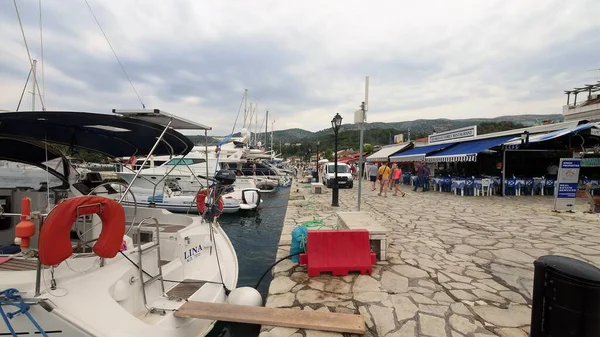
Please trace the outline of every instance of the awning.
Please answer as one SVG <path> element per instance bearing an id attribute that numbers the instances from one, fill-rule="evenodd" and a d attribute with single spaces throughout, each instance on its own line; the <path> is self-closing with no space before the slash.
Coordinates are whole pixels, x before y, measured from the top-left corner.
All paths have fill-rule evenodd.
<path id="1" fill-rule="evenodd" d="M 388 157 L 391 162 L 402 162 L 419 161 L 423 161 L 428 153 L 434 152 L 448 147 L 457 143 L 445 143 L 443 144 L 437 144 L 413 148 L 406 151 L 404 151 L 397 155 L 392 156 Z"/>
<path id="2" fill-rule="evenodd" d="M 600 128 L 600 122 L 593 122 L 579 125 L 575 127 L 561 129 L 553 132 L 531 135 L 529 137 L 529 143 L 535 143 L 550 140 L 564 136 L 593 128 Z M 520 137 L 516 137 L 511 141 L 505 143 L 504 147 L 508 149 L 518 149 L 521 145 L 522 142 Z"/>
<path id="3" fill-rule="evenodd" d="M 396 144 L 384 147 L 380 150 L 368 156 L 366 159 L 367 162 L 387 162 L 390 156 L 412 145 L 412 143 L 404 143 L 402 144 Z"/>
<path id="4" fill-rule="evenodd" d="M 481 152 L 502 144 L 510 140 L 514 139 L 514 136 L 505 136 L 501 137 L 468 141 L 459 143 L 454 146 L 445 149 L 430 156 L 425 157 L 427 162 L 461 162 L 476 161 L 477 157 L 477 154 Z"/>

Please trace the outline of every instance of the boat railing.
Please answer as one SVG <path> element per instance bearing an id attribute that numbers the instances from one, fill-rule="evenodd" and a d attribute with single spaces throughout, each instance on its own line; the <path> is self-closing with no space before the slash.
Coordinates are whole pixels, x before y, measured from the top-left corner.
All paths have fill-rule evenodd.
<path id="1" fill-rule="evenodd" d="M 140 221 L 136 227 L 136 239 L 138 246 L 138 263 L 139 275 L 142 286 L 142 291 L 145 308 L 154 313 L 157 309 L 149 306 L 147 300 L 146 287 L 157 280 L 160 281 L 161 293 L 162 295 L 164 292 L 164 282 L 162 276 L 162 267 L 160 251 L 160 226 L 158 220 L 154 217 L 148 217 Z M 156 275 L 152 276 L 148 274 L 146 275 L 150 278 L 144 281 L 143 254 L 153 250 L 157 250 L 157 263 L 158 271 Z M 155 228 L 155 242 L 145 247 L 142 246 L 141 241 L 141 236 L 142 226 L 153 221 Z"/>

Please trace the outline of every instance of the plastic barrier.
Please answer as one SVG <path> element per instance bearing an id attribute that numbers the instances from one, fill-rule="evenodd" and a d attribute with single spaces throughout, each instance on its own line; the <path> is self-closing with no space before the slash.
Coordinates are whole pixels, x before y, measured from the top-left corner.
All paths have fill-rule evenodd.
<path id="1" fill-rule="evenodd" d="M 363 274 L 372 274 L 372 265 L 375 264 L 375 254 L 371 251 L 368 230 L 359 230 L 329 230 L 309 231 L 308 235 L 307 254 L 300 254 L 300 265 L 307 265 L 308 272 L 308 276 L 318 276 L 323 272 L 330 272 L 336 276 L 348 275 L 349 271 L 357 271 Z"/>

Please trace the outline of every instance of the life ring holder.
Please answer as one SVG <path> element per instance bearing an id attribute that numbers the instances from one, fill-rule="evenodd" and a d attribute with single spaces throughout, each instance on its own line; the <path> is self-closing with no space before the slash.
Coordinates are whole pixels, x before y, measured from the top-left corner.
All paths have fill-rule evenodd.
<path id="1" fill-rule="evenodd" d="M 127 192 L 132 195 L 133 201 L 133 217 L 131 222 L 128 226 L 126 223 L 125 235 L 129 235 L 129 231 L 130 232 L 134 226 L 136 220 L 137 214 L 137 203 L 136 198 L 131 189 Z M 78 229 L 76 232 L 77 235 L 81 244 L 85 245 L 91 248 L 88 244 L 98 239 L 93 239 L 86 242 L 83 236 L 93 229 L 98 225 L 102 223 L 101 221 L 92 225 L 92 227 L 81 233 Z M 109 194 L 108 192 L 104 193 L 99 193 L 96 191 L 102 187 L 107 186 L 113 185 L 112 184 L 124 186 L 126 190 L 128 185 L 121 182 L 107 182 L 99 185 L 93 188 L 87 195 Z"/>

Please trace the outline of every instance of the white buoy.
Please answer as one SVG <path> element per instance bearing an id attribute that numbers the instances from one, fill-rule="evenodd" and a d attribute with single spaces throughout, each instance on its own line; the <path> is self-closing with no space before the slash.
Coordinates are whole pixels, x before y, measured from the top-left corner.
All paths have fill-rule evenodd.
<path id="1" fill-rule="evenodd" d="M 232 290 L 228 297 L 227 302 L 229 304 L 237 305 L 256 306 L 263 306 L 263 301 L 262 297 L 259 292 L 255 289 L 251 287 L 240 287 Z"/>

